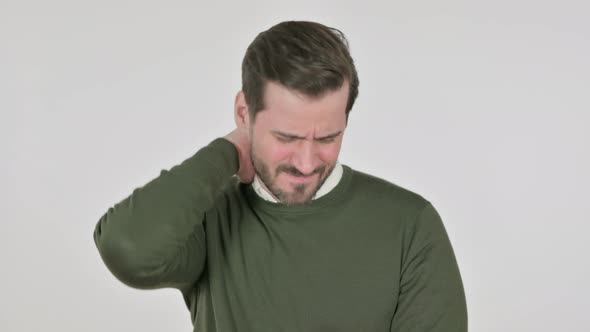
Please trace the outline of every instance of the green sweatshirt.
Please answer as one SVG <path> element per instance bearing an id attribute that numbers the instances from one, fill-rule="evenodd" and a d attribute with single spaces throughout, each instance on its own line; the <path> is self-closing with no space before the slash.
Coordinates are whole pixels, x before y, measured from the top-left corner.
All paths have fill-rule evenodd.
<path id="1" fill-rule="evenodd" d="M 126 285 L 139 289 L 176 288 L 181 291 L 196 331 L 297 332 L 355 331 L 372 332 L 467 332 L 467 313 L 463 286 L 454 253 L 441 219 L 432 204 L 419 195 L 386 181 L 343 166 L 343 175 L 337 186 L 328 193 L 302 206 L 289 206 L 264 200 L 247 184 L 240 183 L 235 175 L 239 167 L 238 153 L 232 143 L 219 137 L 182 163 L 160 173 L 157 177 L 108 210 L 100 219 L 94 230 L 94 240 L 104 262 L 111 272 Z"/>

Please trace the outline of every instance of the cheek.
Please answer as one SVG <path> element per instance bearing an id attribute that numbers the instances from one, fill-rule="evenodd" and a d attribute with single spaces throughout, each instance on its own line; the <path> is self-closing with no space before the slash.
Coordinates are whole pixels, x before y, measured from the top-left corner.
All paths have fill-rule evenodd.
<path id="1" fill-rule="evenodd" d="M 278 145 L 273 148 L 271 153 L 272 157 L 272 161 L 276 164 L 287 163 L 291 154 L 291 149 L 287 146 Z"/>
<path id="2" fill-rule="evenodd" d="M 257 153 L 258 157 L 263 159 L 266 164 L 273 170 L 279 165 L 287 163 L 291 152 L 289 148 L 285 146 L 278 144 L 268 144 L 259 148 L 260 153 Z"/>
<path id="3" fill-rule="evenodd" d="M 318 150 L 318 154 L 321 160 L 322 160 L 327 163 L 333 163 L 338 157 L 340 149 L 340 144 L 333 144 L 335 145 L 331 145 L 320 147 Z"/>

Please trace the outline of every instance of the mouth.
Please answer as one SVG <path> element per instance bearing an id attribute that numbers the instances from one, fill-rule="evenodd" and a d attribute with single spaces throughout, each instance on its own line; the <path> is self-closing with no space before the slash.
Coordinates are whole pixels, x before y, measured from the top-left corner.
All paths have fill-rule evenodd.
<path id="1" fill-rule="evenodd" d="M 291 182 L 302 183 L 307 183 L 311 181 L 314 178 L 315 174 L 310 176 L 297 176 L 286 173 L 284 174 L 289 178 Z"/>

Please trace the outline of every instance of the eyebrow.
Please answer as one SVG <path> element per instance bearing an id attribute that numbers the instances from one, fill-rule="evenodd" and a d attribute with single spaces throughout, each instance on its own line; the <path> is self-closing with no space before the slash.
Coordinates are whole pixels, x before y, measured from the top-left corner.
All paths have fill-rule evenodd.
<path id="1" fill-rule="evenodd" d="M 297 139 L 305 139 L 305 137 L 287 133 L 276 130 L 272 130 L 271 132 L 278 135 L 282 136 L 286 138 Z M 322 137 L 317 137 L 316 140 L 321 140 L 333 138 L 338 136 L 342 133 L 341 129 L 340 131 L 330 134 L 326 135 Z"/>

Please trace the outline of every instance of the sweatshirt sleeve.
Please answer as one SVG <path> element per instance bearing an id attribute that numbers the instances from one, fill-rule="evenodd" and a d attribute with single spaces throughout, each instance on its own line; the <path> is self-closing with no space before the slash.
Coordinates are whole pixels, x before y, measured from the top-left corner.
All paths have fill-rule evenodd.
<path id="1" fill-rule="evenodd" d="M 408 227 L 405 240 L 406 246 L 402 262 L 400 289 L 397 306 L 390 328 L 390 332 L 467 332 L 467 312 L 465 295 L 460 273 L 453 249 L 441 219 L 434 207 L 429 202 L 419 214 L 413 224 Z"/>
<path id="2" fill-rule="evenodd" d="M 141 289 L 152 289 L 168 287 L 179 288 L 196 282 L 202 272 L 206 259 L 206 249 L 204 223 L 205 212 L 214 206 L 215 199 L 225 185 L 237 171 L 239 166 L 238 151 L 231 142 L 223 138 L 218 138 L 199 150 L 194 155 L 168 170 L 162 170 L 158 176 L 143 186 L 135 189 L 129 196 L 109 209 L 99 220 L 94 229 L 93 237 L 102 260 L 115 277 L 128 286 Z"/>

